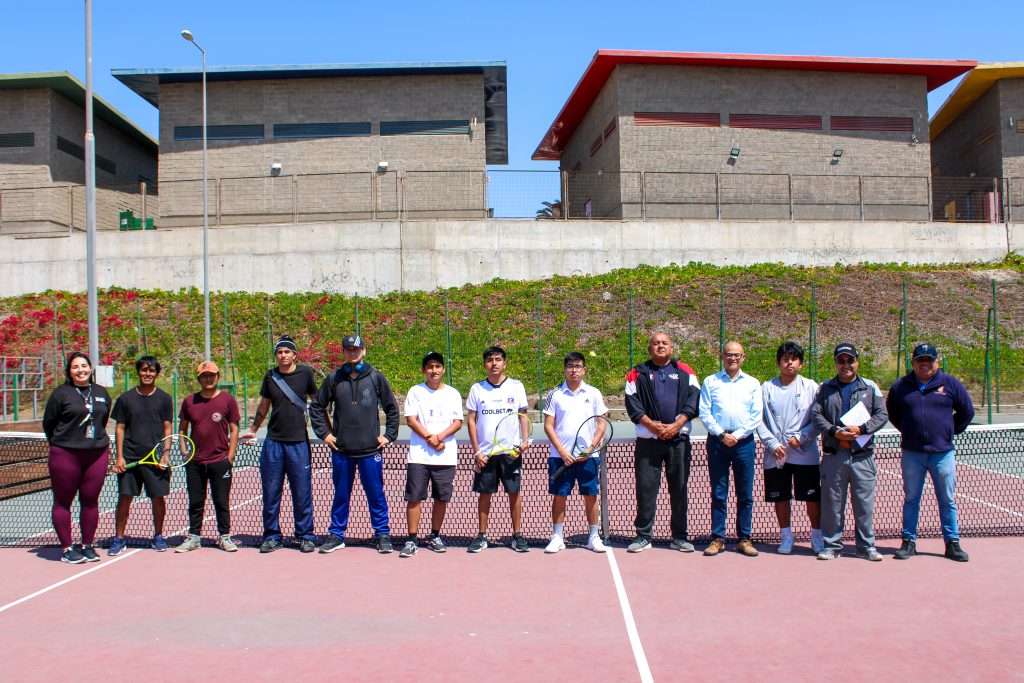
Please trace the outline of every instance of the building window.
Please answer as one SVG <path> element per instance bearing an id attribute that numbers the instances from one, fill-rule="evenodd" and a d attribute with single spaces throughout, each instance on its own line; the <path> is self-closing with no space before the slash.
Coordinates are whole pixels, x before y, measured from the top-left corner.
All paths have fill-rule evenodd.
<path id="1" fill-rule="evenodd" d="M 719 113 L 701 113 L 683 112 L 679 113 L 665 112 L 634 112 L 634 123 L 638 126 L 678 126 L 701 127 L 720 127 L 721 118 Z"/>
<path id="2" fill-rule="evenodd" d="M 27 132 L 25 133 L 4 133 L 0 134 L 0 148 L 22 148 L 34 146 L 34 132 Z"/>
<path id="3" fill-rule="evenodd" d="M 604 139 L 607 139 L 615 131 L 616 127 L 616 120 L 613 118 L 605 128 L 603 135 Z"/>
<path id="4" fill-rule="evenodd" d="M 470 121 L 466 120 L 403 121 L 380 121 L 380 135 L 384 136 L 403 135 L 468 135 L 470 131 Z"/>
<path id="5" fill-rule="evenodd" d="M 1016 132 L 1019 133 L 1024 133 L 1024 120 L 1023 120 L 1019 118 L 1016 122 Z"/>
<path id="6" fill-rule="evenodd" d="M 351 122 L 349 123 L 313 123 L 291 124 L 273 124 L 273 138 L 282 138 L 299 139 L 308 138 L 345 137 L 362 137 L 369 136 L 371 132 L 371 122 Z"/>
<path id="7" fill-rule="evenodd" d="M 590 147 L 590 155 L 592 156 L 603 146 L 604 136 L 600 133 Z"/>
<path id="8" fill-rule="evenodd" d="M 821 116 L 805 115 L 779 115 L 757 114 L 729 114 L 729 126 L 735 128 L 779 129 L 790 130 L 822 130 L 822 124 Z"/>
<path id="9" fill-rule="evenodd" d="M 893 131 L 914 132 L 913 118 L 908 117 L 849 116 L 848 116 L 830 116 L 830 123 L 832 131 Z"/>
<path id="10" fill-rule="evenodd" d="M 234 125 L 213 125 L 207 127 L 207 140 L 229 140 L 264 139 L 264 124 L 236 124 Z M 202 126 L 175 126 L 174 131 L 174 141 L 202 141 Z"/>
<path id="11" fill-rule="evenodd" d="M 57 149 L 77 158 L 83 160 L 85 159 L 84 147 L 61 136 L 57 136 Z M 116 166 L 115 162 L 96 153 L 95 158 L 96 168 L 104 171 L 112 175 L 116 175 Z"/>

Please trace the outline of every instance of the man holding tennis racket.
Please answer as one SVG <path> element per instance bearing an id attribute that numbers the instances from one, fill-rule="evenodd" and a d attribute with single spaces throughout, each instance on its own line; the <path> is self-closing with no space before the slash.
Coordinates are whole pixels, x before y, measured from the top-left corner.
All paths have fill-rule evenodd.
<path id="1" fill-rule="evenodd" d="M 521 471 L 521 455 L 529 445 L 530 427 L 526 413 L 528 406 L 525 389 L 521 382 L 506 376 L 506 351 L 499 346 L 491 346 L 483 351 L 483 360 L 487 377 L 471 387 L 466 403 L 467 425 L 472 447 L 476 456 L 477 469 L 473 483 L 473 491 L 479 494 L 478 504 L 479 532 L 469 545 L 468 552 L 477 554 L 489 546 L 486 538 L 492 495 L 497 492 L 499 480 L 508 496 L 513 531 L 512 550 L 523 553 L 530 551 L 522 532 Z"/>
<path id="2" fill-rule="evenodd" d="M 260 391 L 261 400 L 254 416 L 250 431 L 242 435 L 242 440 L 253 439 L 269 412 L 269 422 L 266 436 L 261 449 L 260 465 L 263 507 L 263 538 L 260 553 L 270 553 L 283 546 L 279 519 L 284 480 L 287 475 L 291 493 L 294 521 L 294 533 L 302 553 L 312 553 L 315 549 L 311 480 L 311 456 L 307 428 L 307 400 L 318 391 L 311 367 L 297 363 L 297 346 L 290 336 L 284 335 L 275 344 L 275 356 L 278 366 L 265 374 Z"/>
<path id="3" fill-rule="evenodd" d="M 119 396 L 113 407 L 111 417 L 117 423 L 115 435 L 116 461 L 113 469 L 117 473 L 119 498 L 115 514 L 115 535 L 107 554 L 115 557 L 126 549 L 125 534 L 132 502 L 143 490 L 150 499 L 155 533 L 150 547 L 159 552 L 167 551 L 168 546 L 163 536 L 163 527 L 166 509 L 165 499 L 170 489 L 170 468 L 145 465 L 128 468 L 127 464 L 139 461 L 159 442 L 170 436 L 172 431 L 173 405 L 171 396 L 156 386 L 156 380 L 162 367 L 155 357 L 147 355 L 139 358 L 135 365 L 140 384 Z"/>
<path id="4" fill-rule="evenodd" d="M 231 470 L 236 452 L 240 416 L 237 402 L 232 395 L 218 390 L 219 367 L 211 361 L 202 361 L 197 368 L 197 376 L 201 390 L 183 399 L 179 414 L 179 432 L 191 438 L 195 445 L 195 454 L 185 467 L 189 504 L 189 534 L 175 551 L 181 553 L 200 548 L 207 487 L 210 492 L 216 516 L 219 548 L 227 552 L 235 552 L 239 548 L 230 535 L 230 506 Z"/>
<path id="5" fill-rule="evenodd" d="M 552 506 L 553 535 L 544 553 L 556 553 L 564 549 L 564 523 L 567 498 L 577 482 L 584 501 L 589 530 L 587 547 L 592 551 L 602 553 L 608 551 L 599 534 L 597 497 L 600 491 L 599 476 L 600 449 L 611 436 L 611 425 L 604 416 L 608 412 L 600 392 L 583 381 L 586 371 L 585 357 L 580 352 L 569 352 L 563 359 L 565 382 L 551 393 L 543 408 L 544 430 L 551 443 L 549 462 L 550 481 L 549 492 L 553 497 Z"/>
<path id="6" fill-rule="evenodd" d="M 699 384 L 692 368 L 673 357 L 674 348 L 670 337 L 664 332 L 653 334 L 648 344 L 649 360 L 631 369 L 626 377 L 625 398 L 627 413 L 636 426 L 636 447 L 635 462 L 637 510 L 635 521 L 637 537 L 626 549 L 633 554 L 650 548 L 662 473 L 664 469 L 670 495 L 672 548 L 681 552 L 694 552 L 694 547 L 688 539 L 687 516 L 688 509 L 687 490 L 691 463 L 690 422 L 698 413 Z"/>
<path id="7" fill-rule="evenodd" d="M 399 408 L 391 387 L 382 373 L 364 360 L 366 352 L 360 335 L 349 335 L 342 342 L 345 364 L 325 379 L 310 405 L 310 420 L 315 433 L 331 448 L 332 476 L 335 490 L 328 538 L 320 547 L 320 553 L 331 553 L 345 546 L 344 539 L 348 524 L 352 486 L 357 470 L 367 499 L 378 552 L 384 554 L 393 552 L 388 515 L 388 507 L 383 485 L 383 448 L 398 437 Z M 382 408 L 386 417 L 385 432 L 381 435 L 378 408 Z M 333 411 L 328 420 L 328 408 Z"/>

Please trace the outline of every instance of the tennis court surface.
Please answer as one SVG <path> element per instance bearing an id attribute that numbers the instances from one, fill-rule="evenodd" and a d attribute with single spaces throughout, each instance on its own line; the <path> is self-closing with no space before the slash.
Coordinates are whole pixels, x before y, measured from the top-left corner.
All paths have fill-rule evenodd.
<path id="1" fill-rule="evenodd" d="M 0 500 L 0 576 L 0 640 L 5 643 L 4 680 L 28 681 L 96 677 L 112 679 L 384 680 L 409 676 L 424 680 L 520 680 L 544 676 L 564 680 L 732 680 L 763 676 L 801 680 L 916 679 L 1014 680 L 1024 678 L 1020 568 L 1024 559 L 1024 480 L 1021 476 L 1023 426 L 1008 425 L 973 429 L 961 437 L 958 494 L 967 565 L 944 560 L 934 500 L 928 489 L 922 509 L 920 555 L 904 563 L 892 559 L 899 533 L 900 477 L 894 435 L 879 435 L 879 487 L 876 524 L 885 561 L 877 565 L 848 556 L 835 562 L 816 562 L 798 524 L 798 549 L 791 557 L 774 554 L 774 524 L 767 504 L 755 504 L 755 537 L 762 555 L 751 559 L 732 552 L 713 558 L 671 551 L 663 544 L 639 555 L 624 552 L 633 515 L 631 444 L 616 442 L 606 460 L 608 488 L 605 517 L 614 550 L 605 556 L 575 545 L 554 556 L 542 553 L 549 528 L 543 451 L 535 447 L 524 463 L 525 527 L 534 549 L 524 556 L 498 544 L 475 556 L 456 546 L 441 556 L 424 549 L 410 559 L 380 555 L 358 540 L 370 537 L 365 502 L 356 495 L 352 532 L 355 544 L 330 555 L 302 555 L 293 547 L 262 556 L 251 546 L 231 555 L 209 546 L 188 554 L 161 553 L 137 546 L 119 557 L 79 566 L 62 565 L 48 520 L 48 493 L 27 493 Z M 258 543 L 261 504 L 254 448 L 240 451 L 232 494 L 233 526 L 243 543 Z M 710 503 L 702 442 L 695 441 L 689 522 L 695 539 L 707 539 Z M 475 502 L 462 471 L 444 530 L 453 543 L 465 542 L 475 529 Z M 386 459 L 393 537 L 401 541 L 405 530 L 402 490 L 404 454 L 397 443 Z M 317 455 L 315 493 L 318 533 L 326 529 L 330 467 Z M 142 498 L 133 508 L 130 533 L 141 547 L 149 532 L 148 503 Z M 489 538 L 502 544 L 509 534 L 507 507 L 496 495 Z M 168 536 L 184 527 L 184 494 L 175 490 L 168 503 Z M 586 529 L 579 500 L 571 500 L 567 529 L 571 540 L 582 541 Z M 107 481 L 98 540 L 112 531 L 112 485 Z M 667 499 L 661 500 L 656 537 L 667 541 Z M 38 448 L 37 438 L 19 435 L 18 453 Z M 14 446 L 0 443 L 4 462 L 33 460 L 9 456 Z M 288 534 L 290 503 L 285 498 L 281 526 Z M 208 509 L 207 537 L 213 537 L 212 509 Z M 801 521 L 802 505 L 794 504 L 794 521 Z"/>

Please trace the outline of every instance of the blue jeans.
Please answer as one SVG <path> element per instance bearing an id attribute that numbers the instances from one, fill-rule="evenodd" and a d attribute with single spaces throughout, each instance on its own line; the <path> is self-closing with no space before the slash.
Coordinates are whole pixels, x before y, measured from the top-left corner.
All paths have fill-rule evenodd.
<path id="1" fill-rule="evenodd" d="M 308 442 L 289 443 L 266 439 L 263 444 L 260 460 L 260 468 L 263 498 L 263 539 L 281 538 L 279 518 L 284 479 L 287 474 L 292 500 L 295 537 L 301 540 L 315 540 L 311 484 L 311 456 Z"/>
<path id="2" fill-rule="evenodd" d="M 737 503 L 736 531 L 739 540 L 750 539 L 752 531 L 753 487 L 755 472 L 755 444 L 753 436 L 748 436 L 732 447 L 727 447 L 714 437 L 709 437 L 707 443 L 709 471 L 712 489 L 712 538 L 725 540 L 730 467 L 735 480 Z"/>
<path id="3" fill-rule="evenodd" d="M 381 452 L 359 457 L 346 456 L 332 450 L 332 477 L 335 490 L 332 506 L 331 522 L 328 533 L 344 537 L 348 524 L 350 505 L 350 499 L 356 471 L 358 470 L 362 487 L 367 497 L 372 527 L 376 536 L 390 535 L 388 507 L 383 485 L 383 460 Z"/>
<path id="4" fill-rule="evenodd" d="M 930 474 L 937 498 L 943 537 L 947 542 L 959 540 L 957 508 L 954 497 L 956 474 L 955 450 L 951 450 L 944 453 L 931 454 L 903 449 L 902 453 L 901 464 L 905 497 L 903 508 L 903 529 L 902 536 L 904 540 L 916 541 L 921 499 L 923 491 L 926 473 Z"/>

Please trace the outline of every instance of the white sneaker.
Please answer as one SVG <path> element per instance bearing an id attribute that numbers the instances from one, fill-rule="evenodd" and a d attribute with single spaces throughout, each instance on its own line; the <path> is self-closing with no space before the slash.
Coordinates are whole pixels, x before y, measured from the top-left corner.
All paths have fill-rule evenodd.
<path id="1" fill-rule="evenodd" d="M 816 554 L 821 553 L 825 548 L 825 546 L 822 533 L 820 529 L 812 529 L 811 534 L 811 539 L 812 551 Z"/>
<path id="2" fill-rule="evenodd" d="M 199 536 L 190 534 L 186 536 L 183 542 L 175 548 L 175 553 L 182 553 L 191 551 L 201 547 L 201 540 Z"/>
<path id="3" fill-rule="evenodd" d="M 586 547 L 594 552 L 601 553 L 607 552 L 608 548 L 600 537 L 595 535 L 590 537 Z"/>
<path id="4" fill-rule="evenodd" d="M 781 535 L 780 543 L 778 547 L 778 553 L 781 554 L 788 555 L 792 553 L 794 542 L 794 536 L 792 531 L 783 531 Z"/>
<path id="5" fill-rule="evenodd" d="M 224 534 L 219 537 L 218 545 L 223 551 L 230 552 L 235 552 L 239 550 L 237 543 L 233 540 L 229 534 Z"/>
<path id="6" fill-rule="evenodd" d="M 548 544 L 545 548 L 544 553 L 553 554 L 565 549 L 565 544 L 563 538 L 560 536 L 554 535 Z"/>

